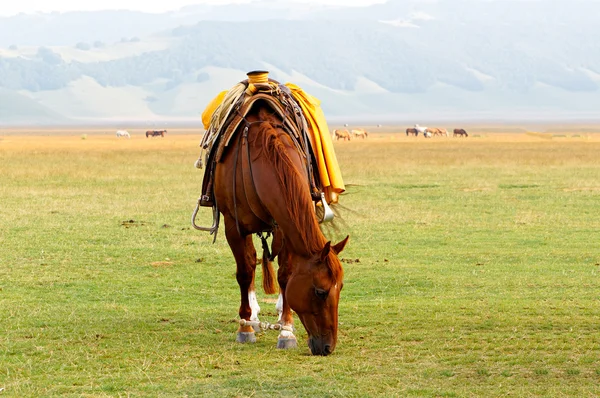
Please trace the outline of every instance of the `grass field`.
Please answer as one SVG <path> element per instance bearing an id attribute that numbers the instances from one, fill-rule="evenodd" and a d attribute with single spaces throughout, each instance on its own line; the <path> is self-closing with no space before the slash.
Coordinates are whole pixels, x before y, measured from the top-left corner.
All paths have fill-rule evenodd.
<path id="1" fill-rule="evenodd" d="M 342 255 L 346 277 L 340 305 L 340 331 L 336 352 L 327 358 L 310 356 L 302 326 L 297 320 L 299 349 L 291 351 L 276 350 L 276 332 L 262 334 L 255 345 L 235 344 L 236 320 L 239 301 L 234 262 L 222 232 L 213 246 L 210 236 L 190 229 L 189 219 L 199 192 L 203 172 L 194 169 L 200 136 L 176 133 L 163 139 L 146 139 L 137 133 L 130 141 L 106 135 L 0 136 L 0 395 L 10 397 L 74 396 L 95 397 L 156 396 L 390 397 L 599 396 L 600 386 L 600 135 L 483 134 L 465 139 L 424 139 L 377 133 L 366 141 L 336 142 L 336 151 L 348 189 L 342 198 L 344 222 L 326 233 L 336 241 L 349 233 L 352 239 Z M 258 295 L 263 320 L 276 321 L 275 296 Z M 204 209 L 201 222 L 210 224 L 210 209 Z"/>

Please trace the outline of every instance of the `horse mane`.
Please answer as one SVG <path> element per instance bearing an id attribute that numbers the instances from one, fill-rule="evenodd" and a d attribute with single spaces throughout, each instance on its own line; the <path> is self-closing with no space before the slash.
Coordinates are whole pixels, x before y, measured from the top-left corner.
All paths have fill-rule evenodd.
<path id="1" fill-rule="evenodd" d="M 263 109 L 259 110 L 259 118 L 265 121 L 259 125 L 259 134 L 263 140 L 262 145 L 263 153 L 270 161 L 272 165 L 287 208 L 289 217 L 300 235 L 306 252 L 312 255 L 321 252 L 327 241 L 320 228 L 314 209 L 314 204 L 312 200 L 306 180 L 288 154 L 287 149 L 280 136 L 288 134 L 279 130 L 274 126 L 281 124 L 273 115 Z M 331 252 L 324 261 L 335 280 L 341 279 L 343 272 L 340 261 L 333 261 Z"/>

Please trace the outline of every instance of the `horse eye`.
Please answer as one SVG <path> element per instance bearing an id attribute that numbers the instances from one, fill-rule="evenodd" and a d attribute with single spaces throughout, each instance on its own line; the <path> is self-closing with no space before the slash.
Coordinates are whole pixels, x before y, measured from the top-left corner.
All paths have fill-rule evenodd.
<path id="1" fill-rule="evenodd" d="M 329 292 L 328 291 L 323 289 L 315 288 L 315 293 L 319 299 L 326 300 L 328 296 Z"/>

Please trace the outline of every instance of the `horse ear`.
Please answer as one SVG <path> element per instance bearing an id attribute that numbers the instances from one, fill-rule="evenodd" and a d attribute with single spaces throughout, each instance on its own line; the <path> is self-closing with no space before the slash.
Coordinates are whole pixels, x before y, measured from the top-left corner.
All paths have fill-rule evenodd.
<path id="1" fill-rule="evenodd" d="M 349 239 L 349 234 L 346 238 L 335 245 L 332 247 L 333 251 L 337 254 L 341 253 L 341 252 L 345 247 Z"/>
<path id="2" fill-rule="evenodd" d="M 328 241 L 325 245 L 320 254 L 320 261 L 323 262 L 327 257 L 328 256 L 331 249 L 331 241 Z"/>

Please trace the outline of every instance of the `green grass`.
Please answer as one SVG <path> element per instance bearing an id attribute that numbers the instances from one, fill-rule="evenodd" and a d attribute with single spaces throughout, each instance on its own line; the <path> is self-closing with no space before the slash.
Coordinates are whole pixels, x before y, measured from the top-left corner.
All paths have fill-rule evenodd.
<path id="1" fill-rule="evenodd" d="M 299 350 L 276 350 L 276 332 L 261 334 L 255 346 L 234 343 L 239 296 L 233 259 L 222 232 L 213 246 L 211 236 L 190 229 L 189 221 L 203 175 L 192 166 L 197 154 L 197 137 L 125 142 L 91 135 L 85 141 L 78 137 L 46 138 L 51 144 L 12 145 L 0 142 L 0 383 L 3 396 L 20 397 L 59 396 L 316 396 L 335 397 L 596 396 L 600 377 L 600 239 L 600 144 L 596 142 L 492 142 L 477 140 L 426 142 L 375 141 L 337 144 L 336 151 L 349 190 L 342 198 L 344 221 L 329 235 L 336 241 L 349 233 L 352 240 L 344 252 L 345 284 L 341 299 L 339 341 L 334 355 L 324 358 L 310 356 L 301 324 L 297 321 Z M 263 320 L 276 320 L 274 306 L 259 292 Z M 204 209 L 202 223 L 210 224 L 210 210 Z"/>

